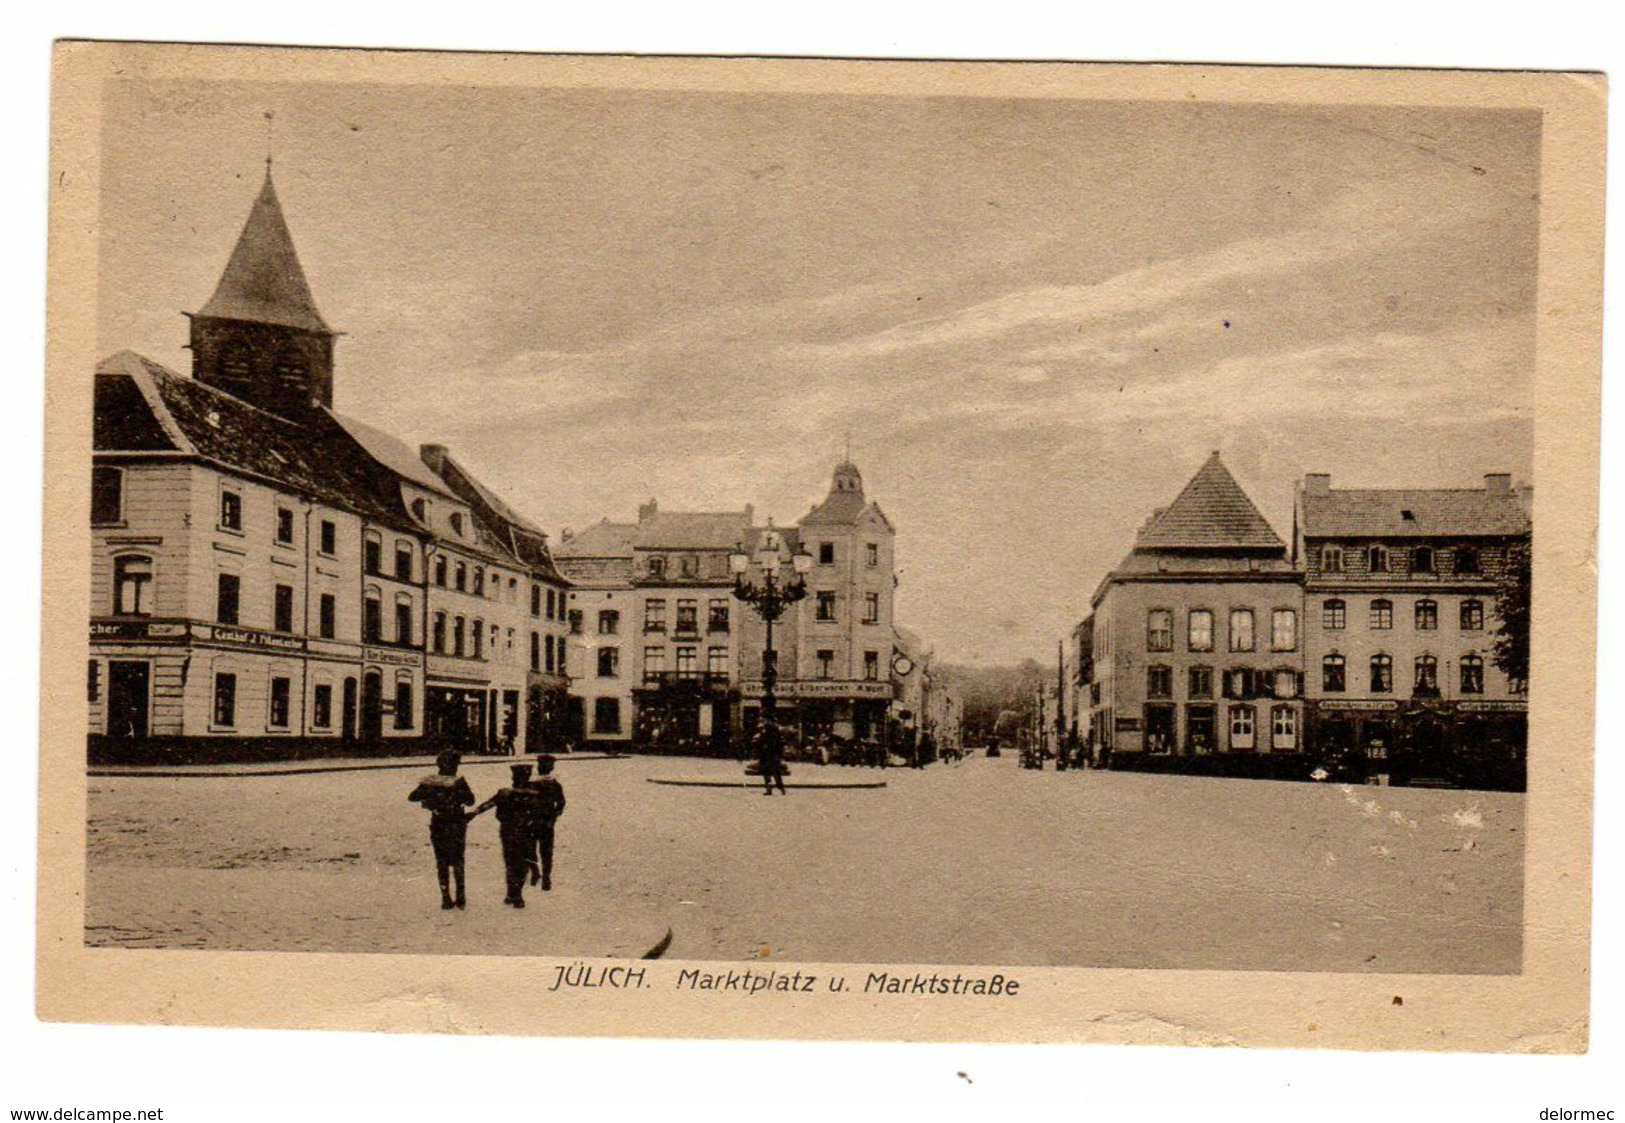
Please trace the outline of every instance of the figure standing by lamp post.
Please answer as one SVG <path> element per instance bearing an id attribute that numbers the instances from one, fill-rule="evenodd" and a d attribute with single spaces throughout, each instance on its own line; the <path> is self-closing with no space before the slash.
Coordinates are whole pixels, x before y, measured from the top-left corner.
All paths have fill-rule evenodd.
<path id="1" fill-rule="evenodd" d="M 740 544 L 730 556 L 730 569 L 735 578 L 734 596 L 752 607 L 766 626 L 766 639 L 762 659 L 763 696 L 758 735 L 758 759 L 764 783 L 764 794 L 771 795 L 775 781 L 781 794 L 785 793 L 782 772 L 782 743 L 776 715 L 777 653 L 774 644 L 774 625 L 791 605 L 805 598 L 807 591 L 804 577 L 814 560 L 804 549 L 798 548 L 790 558 L 795 577 L 781 583 L 778 576 L 782 562 L 783 538 L 769 523 L 754 559 L 763 574 L 759 585 L 745 579 L 753 559 Z"/>

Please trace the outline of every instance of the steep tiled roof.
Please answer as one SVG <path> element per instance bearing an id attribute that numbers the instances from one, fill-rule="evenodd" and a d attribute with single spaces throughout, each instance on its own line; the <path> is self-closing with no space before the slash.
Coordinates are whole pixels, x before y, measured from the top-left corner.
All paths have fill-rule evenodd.
<path id="1" fill-rule="evenodd" d="M 263 187 L 252 208 L 216 290 L 198 315 L 281 325 L 317 333 L 331 333 L 316 308 L 268 170 Z"/>
<path id="2" fill-rule="evenodd" d="M 111 415 L 139 397 L 161 430 L 180 439 L 171 443 L 226 468 L 271 480 L 290 489 L 395 525 L 411 525 L 395 488 L 387 487 L 377 465 L 326 412 L 312 411 L 303 422 L 294 422 L 259 409 L 213 387 L 185 378 L 141 357 L 121 354 L 101 364 L 97 385 L 97 431 L 111 437 L 121 426 Z M 151 439 L 151 428 L 139 422 L 142 441 Z"/>
<path id="3" fill-rule="evenodd" d="M 477 532 L 501 541 L 506 552 L 515 556 L 533 570 L 549 577 L 560 577 L 547 546 L 545 533 L 520 516 L 452 457 L 443 445 L 427 445 L 420 450 L 422 466 L 434 473 L 452 492 L 469 505 L 474 517 Z"/>
<path id="4" fill-rule="evenodd" d="M 1157 513 L 1138 534 L 1136 549 L 1169 549 L 1284 548 L 1284 542 L 1272 529 L 1224 465 L 1215 451 L 1170 506 Z"/>
<path id="5" fill-rule="evenodd" d="M 560 554 L 556 560 L 560 571 L 567 580 L 576 585 L 590 587 L 631 588 L 632 561 L 630 557 L 597 556 L 589 557 L 574 557 Z"/>
<path id="6" fill-rule="evenodd" d="M 94 387 L 93 430 L 93 448 L 98 451 L 178 451 L 179 444 L 167 431 L 138 384 L 137 377 L 148 373 L 148 361 L 132 352 L 124 351 L 110 357 L 98 366 Z"/>
<path id="7" fill-rule="evenodd" d="M 800 520 L 800 525 L 839 524 L 845 525 L 857 522 L 869 505 L 861 493 L 832 491 L 824 501 L 812 508 L 810 512 Z"/>
<path id="8" fill-rule="evenodd" d="M 461 499 L 450 487 L 426 465 L 408 444 L 383 431 L 349 417 L 333 413 L 332 417 L 344 430 L 376 460 L 391 471 L 420 487 L 448 498 Z"/>
<path id="9" fill-rule="evenodd" d="M 420 450 L 420 460 L 450 488 L 468 502 L 488 508 L 491 516 L 512 526 L 520 532 L 545 539 L 546 532 L 517 511 L 474 476 L 470 470 L 443 445 L 424 445 Z"/>
<path id="10" fill-rule="evenodd" d="M 1511 490 L 1461 489 L 1340 489 L 1317 492 L 1306 490 L 1302 496 L 1302 526 L 1305 537 L 1408 537 L 1521 535 L 1529 532 L 1530 521 L 1518 492 Z"/>
<path id="11" fill-rule="evenodd" d="M 639 549 L 685 549 L 730 550 L 742 540 L 749 526 L 750 514 L 744 511 L 732 512 L 658 512 L 640 520 L 635 531 L 633 546 Z"/>
<path id="12" fill-rule="evenodd" d="M 629 523 L 613 523 L 606 519 L 568 536 L 562 536 L 554 551 L 555 555 L 562 563 L 563 559 L 578 557 L 584 558 L 625 557 L 630 559 L 637 526 Z"/>
<path id="13" fill-rule="evenodd" d="M 212 315 L 224 320 L 253 320 L 258 323 L 274 323 L 310 332 L 331 333 L 317 309 L 296 250 L 268 168 L 264 184 L 232 251 L 214 294 L 198 315 Z"/>

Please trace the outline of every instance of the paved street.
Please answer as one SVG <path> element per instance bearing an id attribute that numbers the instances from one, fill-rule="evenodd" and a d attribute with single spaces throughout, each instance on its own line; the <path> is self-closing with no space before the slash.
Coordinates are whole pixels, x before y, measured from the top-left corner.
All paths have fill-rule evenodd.
<path id="1" fill-rule="evenodd" d="M 641 758 L 561 762 L 570 806 L 560 824 L 555 892 L 529 892 L 526 912 L 504 909 L 495 823 L 486 815 L 470 827 L 468 912 L 440 912 L 423 813 L 404 799 L 417 773 L 393 770 L 282 776 L 90 779 L 87 942 L 95 946 L 639 956 L 672 929 L 671 958 L 1402 972 L 1501 973 L 1519 970 L 1524 796 L 1514 794 L 1277 783 L 1092 772 L 1024 772 L 1011 757 L 884 773 L 886 790 L 799 790 L 766 799 L 757 790 L 650 785 L 649 776 L 737 776 L 737 764 Z M 494 763 L 464 769 L 481 799 L 501 784 L 506 770 Z"/>

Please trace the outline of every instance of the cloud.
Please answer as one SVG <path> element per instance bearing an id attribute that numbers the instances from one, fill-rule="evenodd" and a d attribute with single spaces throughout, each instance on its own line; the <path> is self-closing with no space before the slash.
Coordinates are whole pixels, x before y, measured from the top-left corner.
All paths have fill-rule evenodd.
<path id="1" fill-rule="evenodd" d="M 832 343 L 788 345 L 785 354 L 812 361 L 839 362 L 894 357 L 916 350 L 959 348 L 1002 341 L 1028 330 L 1061 325 L 1097 329 L 1114 321 L 1142 319 L 1155 310 L 1178 306 L 1216 290 L 1238 288 L 1302 274 L 1313 267 L 1376 253 L 1403 240 L 1416 240 L 1438 225 L 1460 220 L 1460 214 L 1426 206 L 1420 197 L 1397 202 L 1374 185 L 1361 183 L 1345 191 L 1303 225 L 1287 232 L 1242 238 L 1206 252 L 1172 258 L 1122 272 L 1095 283 L 1036 287 L 1002 294 L 938 316 L 929 316 Z"/>

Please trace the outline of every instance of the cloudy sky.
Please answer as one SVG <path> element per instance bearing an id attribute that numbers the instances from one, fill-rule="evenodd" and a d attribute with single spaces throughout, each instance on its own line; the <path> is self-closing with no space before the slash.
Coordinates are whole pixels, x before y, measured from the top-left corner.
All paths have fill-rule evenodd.
<path id="1" fill-rule="evenodd" d="M 899 617 L 958 662 L 1048 658 L 1152 508 L 1166 503 L 1216 448 L 1284 538 L 1290 532 L 1293 482 L 1305 471 L 1330 471 L 1336 484 L 1473 486 L 1486 471 L 1530 474 L 1539 115 L 1525 113 L 963 99 L 126 82 L 113 85 L 106 114 L 100 326 L 103 352 L 130 347 L 185 372 L 185 319 L 208 299 L 263 176 L 266 110 L 273 110 L 277 186 L 320 309 L 340 331 L 336 408 L 414 441 L 444 441 L 519 508 L 553 531 L 632 514 L 651 495 L 671 510 L 743 506 L 791 523 L 824 494 L 847 432 L 868 488 L 898 526 Z"/>

